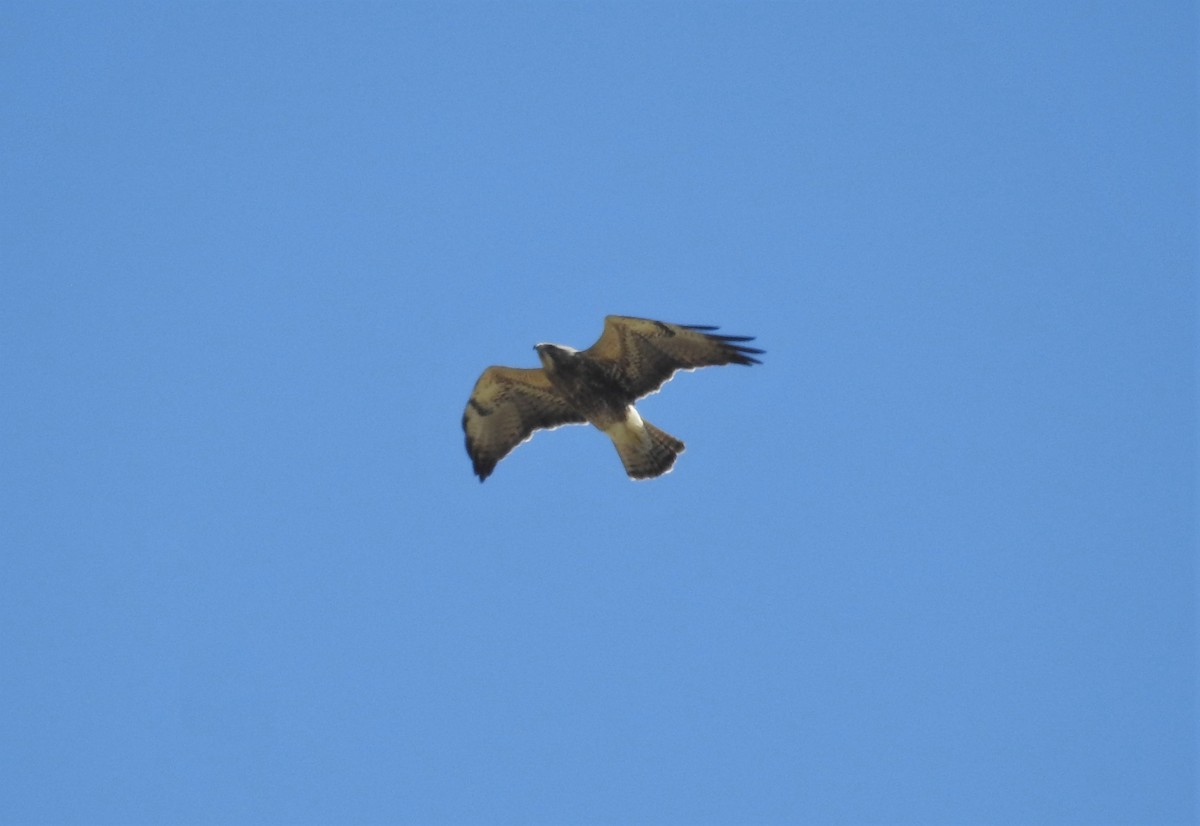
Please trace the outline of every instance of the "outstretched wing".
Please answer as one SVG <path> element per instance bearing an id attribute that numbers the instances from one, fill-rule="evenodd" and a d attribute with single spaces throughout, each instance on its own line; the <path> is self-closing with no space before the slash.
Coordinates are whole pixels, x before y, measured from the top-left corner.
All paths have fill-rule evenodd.
<path id="1" fill-rule="evenodd" d="M 485 370 L 475 385 L 464 412 L 463 421 L 467 451 L 481 482 L 491 474 L 496 464 L 513 449 L 532 436 L 534 430 L 586 422 L 551 385 L 543 370 L 492 366 Z"/>
<path id="2" fill-rule="evenodd" d="M 751 341 L 754 337 L 717 335 L 711 332 L 719 328 L 711 326 L 679 325 L 631 317 L 607 316 L 602 336 L 583 355 L 613 365 L 626 387 L 635 398 L 654 392 L 678 370 L 692 370 L 700 367 L 733 364 L 749 365 L 762 363 L 753 356 L 764 353 L 759 349 L 743 346 L 741 342 Z"/>

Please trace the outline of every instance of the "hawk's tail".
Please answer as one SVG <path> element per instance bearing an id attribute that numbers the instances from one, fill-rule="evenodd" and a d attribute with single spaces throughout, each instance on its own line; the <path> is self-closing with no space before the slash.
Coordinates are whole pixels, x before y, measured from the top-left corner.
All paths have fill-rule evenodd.
<path id="1" fill-rule="evenodd" d="M 647 479 L 660 476 L 672 469 L 677 457 L 685 448 L 684 443 L 648 422 L 640 421 L 640 427 L 620 426 L 620 432 L 609 431 L 629 478 L 634 479 Z"/>

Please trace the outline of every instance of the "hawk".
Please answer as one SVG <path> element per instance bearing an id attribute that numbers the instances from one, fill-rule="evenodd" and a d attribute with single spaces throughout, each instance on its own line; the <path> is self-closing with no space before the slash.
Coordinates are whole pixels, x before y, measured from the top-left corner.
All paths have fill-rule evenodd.
<path id="1" fill-rule="evenodd" d="M 563 425 L 590 423 L 610 437 L 630 479 L 656 478 L 672 469 L 678 455 L 684 451 L 684 443 L 639 417 L 633 402 L 658 390 L 676 371 L 730 364 L 753 365 L 764 351 L 743 345 L 754 337 L 717 335 L 713 326 L 679 325 L 632 317 L 607 316 L 601 336 L 589 349 L 579 351 L 567 346 L 545 343 L 535 345 L 542 367 L 528 369 L 498 366 L 488 367 L 477 380 L 462 417 L 467 450 L 481 483 L 492 473 L 497 463 L 538 429 L 553 429 Z"/>

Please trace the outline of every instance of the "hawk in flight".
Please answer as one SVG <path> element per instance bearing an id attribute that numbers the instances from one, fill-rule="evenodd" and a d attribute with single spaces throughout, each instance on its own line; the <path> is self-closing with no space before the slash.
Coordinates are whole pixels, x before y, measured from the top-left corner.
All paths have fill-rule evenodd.
<path id="1" fill-rule="evenodd" d="M 535 345 L 543 367 L 528 369 L 499 366 L 488 367 L 478 379 L 462 416 L 467 450 L 481 483 L 492 473 L 497 463 L 538 429 L 590 422 L 611 438 L 629 477 L 636 479 L 654 478 L 670 471 L 685 444 L 641 418 L 634 407 L 634 401 L 658 390 L 676 371 L 728 364 L 752 365 L 762 363 L 755 357 L 764 351 L 743 345 L 754 337 L 715 335 L 716 327 L 679 325 L 631 317 L 607 316 L 600 340 L 584 351 L 549 343 Z"/>

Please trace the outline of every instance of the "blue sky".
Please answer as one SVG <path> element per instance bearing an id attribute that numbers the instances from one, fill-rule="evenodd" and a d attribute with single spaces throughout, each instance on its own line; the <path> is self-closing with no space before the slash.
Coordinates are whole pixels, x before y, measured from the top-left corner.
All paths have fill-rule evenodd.
<path id="1" fill-rule="evenodd" d="M 1178 824 L 1197 820 L 1196 519 L 1197 7 L 1190 3 L 862 3 L 758 4 L 3 4 L 0 239 L 0 815 L 2 823 L 907 823 Z M 537 341 L 589 345 L 611 312 L 756 334 L 765 364 L 686 373 L 640 406 L 644 416 L 689 444 L 672 475 L 647 483 L 628 482 L 607 439 L 589 427 L 536 435 L 480 486 L 464 452 L 459 418 L 473 382 L 487 364 L 534 366 Z"/>

